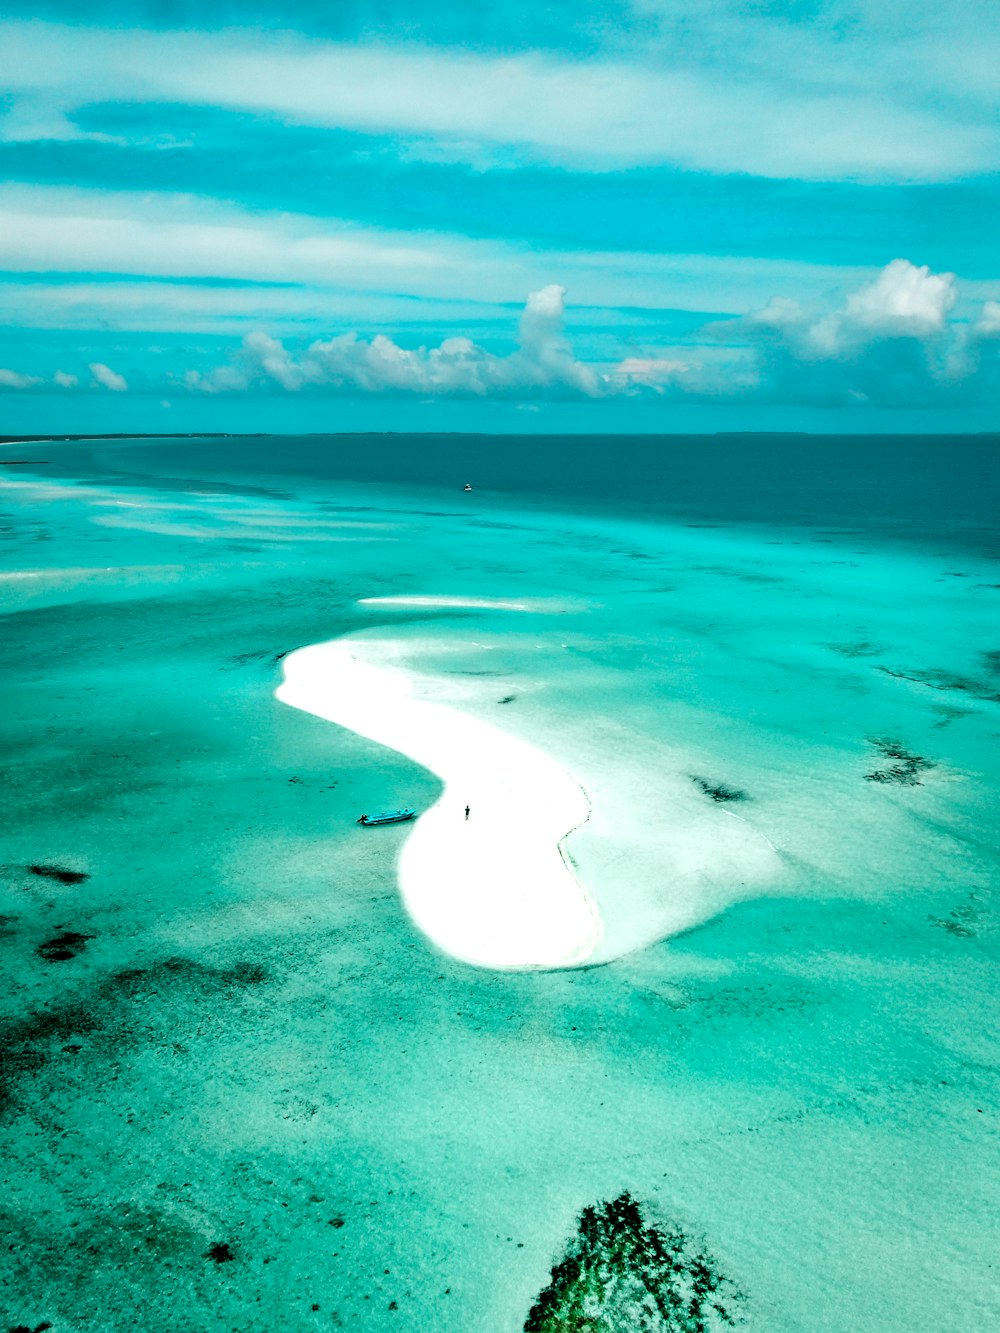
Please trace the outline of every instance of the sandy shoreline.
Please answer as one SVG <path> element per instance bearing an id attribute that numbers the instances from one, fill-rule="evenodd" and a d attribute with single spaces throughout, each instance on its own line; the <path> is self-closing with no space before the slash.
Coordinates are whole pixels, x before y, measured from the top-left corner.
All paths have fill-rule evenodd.
<path id="1" fill-rule="evenodd" d="M 398 648 L 392 640 L 351 639 L 302 648 L 284 660 L 284 681 L 275 694 L 280 701 L 335 723 L 409 757 L 441 778 L 445 790 L 432 808 L 421 814 L 403 847 L 398 865 L 399 888 L 412 919 L 442 950 L 469 963 L 496 968 L 554 968 L 581 965 L 595 952 L 603 932 L 597 907 L 564 858 L 560 844 L 569 832 L 587 820 L 590 806 L 581 785 L 543 751 L 451 707 L 420 697 L 420 676 L 397 665 Z M 377 831 L 359 830 L 359 836 L 378 836 Z"/>

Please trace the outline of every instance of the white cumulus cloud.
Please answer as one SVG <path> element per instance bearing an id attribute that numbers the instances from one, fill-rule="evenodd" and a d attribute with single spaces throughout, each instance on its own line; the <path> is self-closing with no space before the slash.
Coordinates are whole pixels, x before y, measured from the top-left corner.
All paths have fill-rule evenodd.
<path id="1" fill-rule="evenodd" d="M 861 403 L 915 407 L 959 399 L 981 398 L 992 370 L 989 352 L 984 347 L 994 328 L 1000 334 L 1000 303 L 988 302 L 972 329 L 950 318 L 959 296 L 955 277 L 897 258 L 831 309 L 810 308 L 788 299 L 776 299 L 743 317 L 709 326 L 711 335 L 726 345 L 748 349 L 751 392 L 767 401 L 812 402 L 828 405 Z"/>
<path id="2" fill-rule="evenodd" d="M 33 387 L 41 382 L 39 378 L 7 369 L 0 369 L 0 387 L 16 389 L 23 389 Z"/>
<path id="3" fill-rule="evenodd" d="M 898 259 L 830 304 L 776 296 L 743 316 L 703 326 L 692 343 L 633 350 L 621 359 L 583 360 L 572 346 L 565 329 L 566 288 L 552 282 L 530 293 L 521 313 L 515 343 L 507 353 L 491 349 L 462 334 L 444 337 L 437 345 L 403 346 L 385 333 L 363 336 L 353 330 L 293 347 L 262 329 L 245 336 L 228 364 L 190 367 L 184 374 L 144 379 L 143 386 L 158 395 L 181 384 L 194 394 L 296 393 L 334 395 L 407 395 L 428 398 L 499 398 L 526 404 L 548 399 L 594 400 L 625 396 L 796 405 L 921 407 L 992 402 L 1000 390 L 1000 301 L 988 299 L 973 313 L 959 303 L 955 277 Z M 122 393 L 131 387 L 124 376 L 103 362 L 92 362 L 89 382 L 58 368 L 45 378 L 14 369 L 0 369 L 0 389 L 41 391 L 47 384 L 66 391 Z"/>
<path id="4" fill-rule="evenodd" d="M 878 330 L 921 335 L 941 330 L 954 305 L 957 297 L 954 274 L 935 274 L 925 265 L 919 267 L 900 257 L 888 264 L 873 282 L 849 296 L 846 306 L 846 315 L 861 324 Z"/>
<path id="5" fill-rule="evenodd" d="M 128 383 L 124 377 L 103 363 L 96 362 L 90 364 L 89 367 L 95 383 L 114 392 L 123 392 L 128 390 Z"/>
<path id="6" fill-rule="evenodd" d="M 591 363 L 578 358 L 564 331 L 565 288 L 552 283 L 530 293 L 520 318 L 516 348 L 502 356 L 465 336 L 448 336 L 438 346 L 405 348 L 383 333 L 367 338 L 350 331 L 313 342 L 298 354 L 265 331 L 248 335 L 231 363 L 205 371 L 190 369 L 184 379 L 190 391 L 215 394 L 275 391 L 357 394 L 408 394 L 428 397 L 505 398 L 519 400 L 655 395 L 703 402 L 738 401 L 850 407 L 856 405 L 916 407 L 985 401 L 1000 383 L 1000 302 L 987 300 L 975 322 L 951 318 L 959 295 L 955 277 L 898 258 L 830 306 L 779 296 L 738 318 L 710 324 L 701 331 L 700 346 L 633 353 L 616 362 Z"/>
<path id="7" fill-rule="evenodd" d="M 360 393 L 396 393 L 459 397 L 510 396 L 574 396 L 597 397 L 611 390 L 609 375 L 577 359 L 564 332 L 565 288 L 552 284 L 530 294 L 521 317 L 517 348 L 508 355 L 495 355 L 466 337 L 448 337 L 435 347 L 404 348 L 382 333 L 367 340 L 352 332 L 313 342 L 297 360 L 281 341 L 259 331 L 246 337 L 235 362 L 206 373 L 188 372 L 187 385 L 197 391 L 213 393 L 239 391 L 267 383 L 292 392 L 311 388 Z"/>
<path id="8" fill-rule="evenodd" d="M 991 300 L 984 304 L 980 317 L 972 329 L 975 336 L 983 338 L 993 338 L 1000 337 L 1000 301 Z"/>

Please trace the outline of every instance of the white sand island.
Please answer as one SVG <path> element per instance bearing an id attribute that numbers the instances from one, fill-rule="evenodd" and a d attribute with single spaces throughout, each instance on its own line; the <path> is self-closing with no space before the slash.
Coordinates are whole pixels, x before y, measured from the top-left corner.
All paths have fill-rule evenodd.
<path id="1" fill-rule="evenodd" d="M 449 706 L 419 696 L 420 676 L 397 665 L 400 647 L 392 640 L 349 639 L 311 646 L 292 653 L 283 662 L 285 678 L 275 695 L 283 702 L 330 721 L 408 756 L 443 780 L 446 788 L 437 803 L 419 817 L 402 849 L 398 869 L 400 891 L 413 921 L 442 950 L 469 963 L 496 968 L 554 968 L 578 965 L 593 955 L 603 933 L 596 905 L 575 876 L 562 850 L 565 836 L 589 817 L 589 804 L 584 790 L 561 766 L 536 747 Z M 359 836 L 379 836 L 377 832 L 359 829 Z"/>

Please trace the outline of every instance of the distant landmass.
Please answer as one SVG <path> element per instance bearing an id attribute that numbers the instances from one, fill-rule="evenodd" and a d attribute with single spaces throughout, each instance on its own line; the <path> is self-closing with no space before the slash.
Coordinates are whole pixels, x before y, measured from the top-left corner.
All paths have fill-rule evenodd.
<path id="1" fill-rule="evenodd" d="M 410 436 L 484 438 L 511 438 L 502 432 L 458 431 L 399 431 L 229 432 L 210 430 L 187 432 L 121 432 L 105 433 L 0 435 L 0 444 L 145 439 L 242 439 L 284 438 L 286 434 L 295 438 L 312 438 L 333 437 L 368 438 Z M 886 438 L 899 438 L 896 432 L 863 432 L 846 437 L 834 432 L 786 431 L 748 431 L 703 432 L 681 431 L 647 432 L 622 432 L 605 435 L 601 438 L 690 438 L 702 434 L 707 438 L 723 439 L 738 438 L 879 438 L 884 434 Z M 1000 438 L 1000 431 L 944 432 L 907 432 L 905 438 Z M 576 438 L 576 432 L 550 432 L 537 435 L 523 434 L 519 438 Z"/>

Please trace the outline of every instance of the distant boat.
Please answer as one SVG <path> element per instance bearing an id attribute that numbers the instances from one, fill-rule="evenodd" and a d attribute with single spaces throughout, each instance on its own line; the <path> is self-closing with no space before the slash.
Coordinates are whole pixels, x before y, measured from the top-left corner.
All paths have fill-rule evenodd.
<path id="1" fill-rule="evenodd" d="M 464 492 L 470 492 L 474 489 L 471 484 L 466 483 L 464 487 Z"/>
<path id="2" fill-rule="evenodd" d="M 357 819 L 355 823 L 366 826 L 379 825 L 406 821 L 415 817 L 416 813 L 415 809 L 407 808 L 397 810 L 387 811 L 371 816 L 364 814 Z"/>

